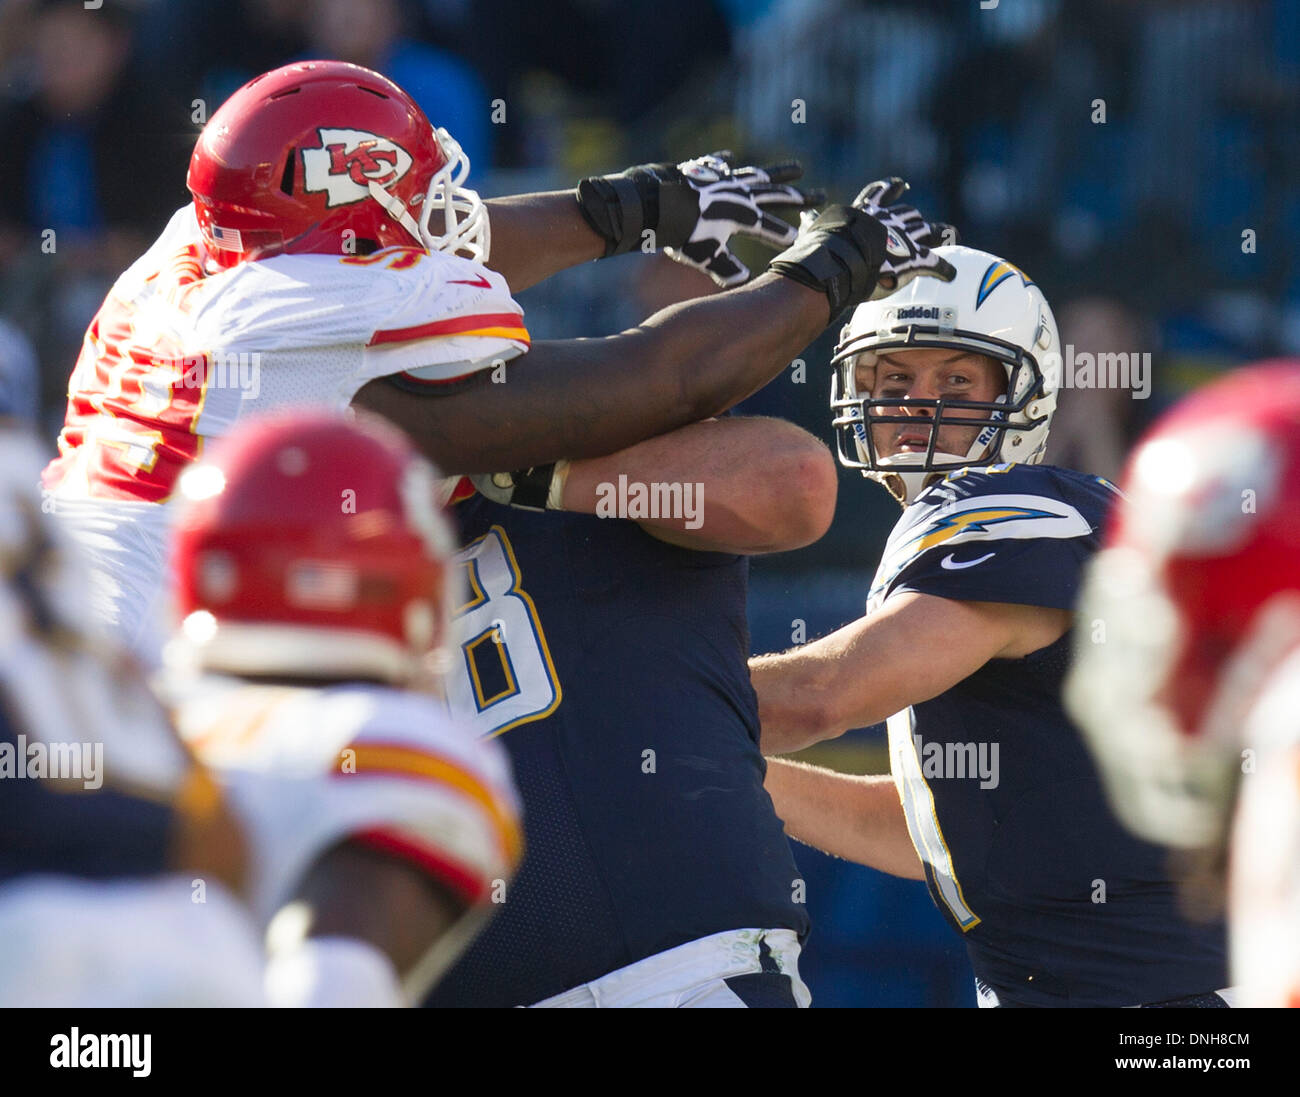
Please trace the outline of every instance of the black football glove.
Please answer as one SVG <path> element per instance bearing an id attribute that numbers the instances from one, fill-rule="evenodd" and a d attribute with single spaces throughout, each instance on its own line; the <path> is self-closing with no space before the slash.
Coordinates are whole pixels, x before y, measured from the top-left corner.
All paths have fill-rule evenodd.
<path id="1" fill-rule="evenodd" d="M 797 242 L 773 260 L 769 269 L 827 295 L 832 321 L 847 307 L 885 296 L 918 275 L 930 275 L 950 282 L 956 273 L 951 264 L 930 252 L 927 240 L 937 244 L 956 240 L 952 226 L 928 224 L 914 208 L 895 202 L 909 186 L 899 178 L 869 184 L 850 206 L 830 206 L 815 218 L 805 213 Z"/>
<path id="2" fill-rule="evenodd" d="M 732 234 L 748 235 L 778 247 L 792 244 L 798 229 L 767 211 L 776 207 L 808 208 L 825 200 L 821 191 L 804 192 L 789 184 L 802 175 L 802 167 L 795 161 L 761 167 L 731 167 L 731 152 L 722 151 L 677 164 L 638 165 L 619 174 L 583 179 L 577 187 L 578 204 L 586 221 L 606 242 L 606 256 L 632 251 L 653 240 L 651 247 L 662 250 L 673 259 L 705 271 L 720 287 L 739 285 L 749 277 L 748 270 L 727 247 Z M 643 239 L 646 229 L 654 235 Z"/>

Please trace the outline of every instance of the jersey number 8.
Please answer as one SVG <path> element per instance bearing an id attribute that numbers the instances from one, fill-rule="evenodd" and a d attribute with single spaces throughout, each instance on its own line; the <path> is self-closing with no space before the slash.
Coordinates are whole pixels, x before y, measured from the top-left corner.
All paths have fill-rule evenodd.
<path id="1" fill-rule="evenodd" d="M 508 538 L 501 527 L 496 525 L 457 554 L 457 563 L 465 569 L 469 597 L 456 616 L 462 644 L 448 676 L 448 697 L 453 713 L 482 737 L 498 735 L 522 724 L 547 717 L 561 704 L 562 692 L 535 605 L 521 586 L 521 574 Z"/>

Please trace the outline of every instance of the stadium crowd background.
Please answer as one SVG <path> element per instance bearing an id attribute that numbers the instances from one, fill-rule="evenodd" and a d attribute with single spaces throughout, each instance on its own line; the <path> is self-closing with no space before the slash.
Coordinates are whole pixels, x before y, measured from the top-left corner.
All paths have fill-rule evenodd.
<path id="1" fill-rule="evenodd" d="M 1042 286 L 1074 351 L 1151 354 L 1151 398 L 1136 401 L 1128 388 L 1063 391 L 1048 460 L 1115 478 L 1131 440 L 1174 398 L 1237 363 L 1300 350 L 1300 272 L 1291 261 L 1300 232 L 1300 0 L 1003 0 L 991 9 L 965 0 L 144 0 L 0 0 L 0 411 L 31 420 L 53 449 L 69 374 L 87 324 L 109 286 L 186 200 L 185 165 L 202 122 L 246 78 L 294 59 L 329 56 L 368 65 L 396 80 L 462 143 L 474 163 L 470 183 L 486 195 L 570 186 L 582 175 L 729 147 L 752 163 L 799 156 L 809 181 L 845 201 L 873 177 L 903 174 L 923 212 L 959 226 L 965 243 L 1010 257 Z M 803 970 L 818 1005 L 970 1005 L 975 997 L 964 956 L 919 884 L 897 881 L 796 846 L 814 926 Z M 755 651 L 781 649 L 858 617 L 895 505 L 876 487 L 844 473 L 835 526 L 815 547 L 754 564 L 750 619 Z M 568 272 L 520 296 L 534 338 L 608 334 L 671 302 L 714 290 L 705 277 L 664 259 L 630 256 Z M 829 332 L 807 353 L 802 384 L 793 369 L 742 406 L 751 413 L 785 415 L 828 440 Z M 818 749 L 815 758 L 861 772 L 888 770 L 879 731 L 866 730 Z M 752 269 L 764 256 L 741 247 Z"/>

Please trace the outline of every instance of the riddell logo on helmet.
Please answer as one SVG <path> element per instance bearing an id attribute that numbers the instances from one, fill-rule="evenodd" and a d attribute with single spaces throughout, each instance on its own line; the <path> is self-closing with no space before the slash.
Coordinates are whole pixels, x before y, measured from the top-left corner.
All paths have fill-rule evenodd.
<path id="1" fill-rule="evenodd" d="M 332 207 L 353 203 L 369 196 L 369 184 L 373 182 L 387 188 L 404 176 L 412 164 L 412 158 L 407 151 L 390 140 L 366 131 L 322 128 L 319 132 L 322 148 L 303 150 L 304 190 L 310 193 L 325 191 L 328 195 L 327 206 Z"/>
<path id="2" fill-rule="evenodd" d="M 947 307 L 915 305 L 884 310 L 881 319 L 882 330 L 887 330 L 896 323 L 921 320 L 938 322 L 941 327 L 952 328 L 955 324 L 956 318 L 955 309 Z"/>

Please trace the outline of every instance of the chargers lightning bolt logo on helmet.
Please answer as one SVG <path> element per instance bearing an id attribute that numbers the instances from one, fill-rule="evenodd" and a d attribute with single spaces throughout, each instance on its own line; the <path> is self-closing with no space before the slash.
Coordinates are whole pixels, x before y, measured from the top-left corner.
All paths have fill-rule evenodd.
<path id="1" fill-rule="evenodd" d="M 1018 276 L 1025 288 L 1036 284 L 1019 268 L 1004 260 L 1000 260 L 989 265 L 980 281 L 976 302 L 976 309 L 980 307 L 996 287 L 1009 278 Z"/>

